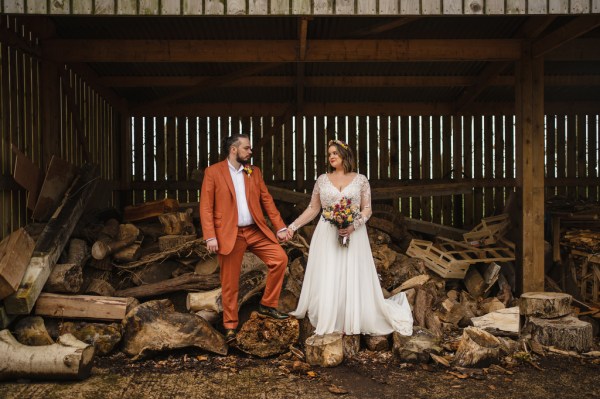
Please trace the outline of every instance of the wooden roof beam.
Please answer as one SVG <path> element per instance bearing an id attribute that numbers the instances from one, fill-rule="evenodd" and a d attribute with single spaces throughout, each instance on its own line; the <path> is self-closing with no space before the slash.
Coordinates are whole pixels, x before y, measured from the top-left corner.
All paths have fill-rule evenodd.
<path id="1" fill-rule="evenodd" d="M 298 52 L 298 62 L 296 66 L 296 113 L 301 114 L 304 101 L 304 95 L 305 65 L 304 61 L 306 57 L 307 47 L 308 19 L 304 17 L 299 19 L 298 36 L 299 43 Z"/>
<path id="2" fill-rule="evenodd" d="M 580 16 L 568 23 L 545 36 L 534 41 L 532 47 L 532 55 L 535 57 L 540 57 L 570 41 L 571 41 L 600 26 L 600 15 L 594 15 L 592 16 Z"/>
<path id="3" fill-rule="evenodd" d="M 478 80 L 478 76 L 436 76 L 408 75 L 401 76 L 304 76 L 304 87 L 354 87 L 358 88 L 365 87 L 447 87 L 474 86 Z M 99 79 L 104 86 L 117 88 L 124 87 L 185 87 L 197 84 L 197 82 L 214 78 L 210 76 L 107 76 Z M 295 87 L 295 77 L 289 76 L 250 76 L 237 79 L 223 84 L 222 87 Z M 592 75 L 545 76 L 545 86 L 600 86 L 600 74 Z M 489 86 L 514 86 L 514 76 L 501 75 L 494 78 L 489 82 Z"/>
<path id="4" fill-rule="evenodd" d="M 55 39 L 46 41 L 43 45 L 43 52 L 46 56 L 61 62 L 250 62 L 297 62 L 297 40 L 73 40 Z M 410 40 L 313 40 L 307 50 L 304 62 L 345 62 L 450 61 L 514 61 L 520 57 L 520 41 L 512 39 L 459 39 L 455 40 L 435 39 L 412 39 Z"/>
<path id="5" fill-rule="evenodd" d="M 350 38 L 357 38 L 364 37 L 389 31 L 408 24 L 420 19 L 419 17 L 402 17 L 396 19 L 392 21 L 381 24 L 377 24 L 368 28 L 362 29 L 354 32 L 349 35 Z"/>

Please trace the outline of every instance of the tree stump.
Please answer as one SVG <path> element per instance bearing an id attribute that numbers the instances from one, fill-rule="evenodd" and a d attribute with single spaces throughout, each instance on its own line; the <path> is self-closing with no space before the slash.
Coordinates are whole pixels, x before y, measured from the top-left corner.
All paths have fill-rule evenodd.
<path id="1" fill-rule="evenodd" d="M 99 279 L 93 279 L 88 286 L 85 292 L 87 294 L 102 296 L 111 297 L 115 295 L 115 289 L 107 281 Z"/>
<path id="2" fill-rule="evenodd" d="M 188 347 L 195 347 L 225 356 L 228 349 L 224 337 L 202 318 L 194 314 L 180 313 L 176 312 L 171 301 L 166 299 L 146 302 L 138 306 L 128 313 L 123 323 L 123 352 L 137 360 L 153 353 L 172 349 Z"/>
<path id="3" fill-rule="evenodd" d="M 586 352 L 590 350 L 593 342 L 593 329 L 591 324 L 580 320 L 572 316 L 565 316 L 565 317 L 553 319 L 545 319 L 533 317 L 528 318 L 523 331 L 530 333 L 533 339 L 543 345 L 552 346 L 565 350 L 574 350 L 580 352 Z"/>
<path id="4" fill-rule="evenodd" d="M 387 335 L 382 336 L 378 336 L 364 335 L 363 337 L 366 347 L 371 351 L 385 351 L 389 350 L 389 341 Z"/>
<path id="5" fill-rule="evenodd" d="M 58 264 L 54 266 L 43 289 L 45 292 L 58 293 L 78 293 L 81 289 L 83 282 L 83 276 L 81 264 L 71 263 L 66 264 Z"/>
<path id="6" fill-rule="evenodd" d="M 359 334 L 352 335 L 343 335 L 343 349 L 344 359 L 355 355 L 360 351 L 361 335 Z"/>
<path id="7" fill-rule="evenodd" d="M 331 333 L 333 334 L 319 335 L 313 335 L 306 340 L 305 345 L 306 360 L 309 365 L 317 365 L 323 367 L 334 367 L 340 364 L 344 360 L 343 339 L 343 333 Z"/>
<path id="8" fill-rule="evenodd" d="M 499 359 L 501 347 L 502 345 L 498 338 L 485 331 L 475 327 L 468 327 L 463 330 L 463 335 L 460 343 L 455 355 L 454 363 L 462 367 L 486 367 Z"/>
<path id="9" fill-rule="evenodd" d="M 29 346 L 23 345 L 16 340 L 8 330 L 1 330 L 0 335 L 0 380 L 23 378 L 32 379 L 36 378 L 57 379 L 83 379 L 88 377 L 91 371 L 94 352 L 93 347 L 78 340 L 69 333 L 58 338 L 58 343 L 44 346 Z"/>
<path id="10" fill-rule="evenodd" d="M 195 314 L 202 318 L 212 325 L 215 325 L 222 318 L 220 313 L 210 310 L 206 309 L 195 312 Z"/>
<path id="11" fill-rule="evenodd" d="M 60 334 L 72 334 L 73 336 L 81 341 L 94 346 L 97 355 L 102 356 L 109 354 L 121 340 L 121 326 L 115 323 L 107 324 L 98 323 L 72 322 L 63 322 L 60 327 Z"/>
<path id="12" fill-rule="evenodd" d="M 16 325 L 14 331 L 17 339 L 21 344 L 29 346 L 37 346 L 52 345 L 54 342 L 50 336 L 45 326 L 43 318 L 38 316 L 31 316 L 21 319 Z"/>
<path id="13" fill-rule="evenodd" d="M 392 350 L 395 357 L 402 362 L 411 363 L 425 363 L 429 362 L 430 357 L 429 353 L 440 354 L 443 349 L 438 346 L 439 342 L 438 337 L 430 331 L 421 327 L 414 327 L 412 336 L 406 336 L 396 332 L 393 333 L 393 346 Z"/>
<path id="14" fill-rule="evenodd" d="M 570 305 L 573 298 L 569 295 L 564 293 L 546 292 L 528 292 L 521 295 L 519 302 L 519 308 L 521 316 L 541 318 L 553 318 L 565 316 L 571 313 Z"/>
<path id="15" fill-rule="evenodd" d="M 209 275 L 214 273 L 219 270 L 219 266 L 218 262 L 217 257 L 211 257 L 211 258 L 200 260 L 195 267 L 195 273 L 202 275 Z"/>
<path id="16" fill-rule="evenodd" d="M 249 320 L 244 323 L 237 335 L 237 347 L 244 352 L 262 358 L 268 357 L 288 352 L 291 345 L 297 343 L 299 335 L 299 325 L 298 320 L 291 318 L 280 320 L 270 318 L 259 315 L 257 312 L 253 312 Z"/>

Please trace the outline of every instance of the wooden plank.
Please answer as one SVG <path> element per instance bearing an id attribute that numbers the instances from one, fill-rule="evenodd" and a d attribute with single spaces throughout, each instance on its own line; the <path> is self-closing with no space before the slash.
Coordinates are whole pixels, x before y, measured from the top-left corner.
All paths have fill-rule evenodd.
<path id="1" fill-rule="evenodd" d="M 292 13 L 295 15 L 307 15 L 311 14 L 311 1 L 309 0 L 292 0 Z"/>
<path id="2" fill-rule="evenodd" d="M 575 178 L 577 175 L 577 132 L 576 115 L 567 115 L 567 129 L 565 137 L 566 140 L 567 152 L 566 164 L 567 168 L 566 172 L 566 176 L 570 178 Z M 576 187 L 567 187 L 567 193 L 570 198 L 575 198 L 577 193 Z"/>
<path id="3" fill-rule="evenodd" d="M 358 2 L 357 2 L 356 6 L 357 14 L 362 15 L 373 15 L 377 13 L 377 0 L 362 0 Z"/>
<path id="4" fill-rule="evenodd" d="M 65 193 L 72 183 L 77 172 L 77 168 L 57 157 L 53 157 L 49 166 L 37 200 L 36 205 L 32 214 L 32 219 L 40 221 L 47 221 L 52 215 L 62 200 Z"/>
<path id="5" fill-rule="evenodd" d="M 162 15 L 180 15 L 181 13 L 181 4 L 180 0 L 161 0 L 161 5 L 160 9 Z M 228 0 L 228 3 L 235 3 L 235 0 Z"/>
<path id="6" fill-rule="evenodd" d="M 473 143 L 474 153 L 473 152 L 474 168 L 473 173 L 474 178 L 484 178 L 483 167 L 483 134 L 482 117 L 474 117 L 474 139 Z M 478 221 L 484 217 L 484 199 L 483 190 L 480 188 L 474 188 L 474 221 Z"/>
<path id="7" fill-rule="evenodd" d="M 41 293 L 35 306 L 34 314 L 38 316 L 62 318 L 66 319 L 71 318 L 97 320 L 116 321 L 124 319 L 133 302 L 131 298 L 124 298 L 101 296 L 75 295 L 67 295 L 47 293 Z"/>
<path id="8" fill-rule="evenodd" d="M 588 151 L 587 144 L 588 144 L 586 115 L 579 114 L 573 117 L 576 118 L 577 134 L 577 179 L 585 179 L 587 176 L 588 154 L 591 150 Z M 580 185 L 577 189 L 577 198 L 588 198 L 587 188 L 586 186 Z"/>
<path id="9" fill-rule="evenodd" d="M 403 15 L 419 15 L 421 14 L 420 5 L 420 0 L 400 0 L 400 13 Z"/>
<path id="10" fill-rule="evenodd" d="M 176 144 L 177 168 L 176 175 L 177 180 L 188 180 L 189 176 L 187 168 L 188 157 L 186 152 L 187 130 L 187 117 L 179 117 L 176 121 L 177 125 L 176 132 Z M 189 202 L 187 190 L 179 190 L 177 193 L 177 198 L 179 202 Z"/>
<path id="11" fill-rule="evenodd" d="M 318 161 L 315 156 L 314 137 L 315 132 L 314 129 L 314 118 L 309 116 L 310 117 L 306 117 L 306 124 L 305 122 L 306 130 L 305 154 L 306 158 L 306 181 L 311 183 L 315 181 L 317 176 L 316 174 L 316 165 Z"/>
<path id="12" fill-rule="evenodd" d="M 463 2 L 460 0 L 442 0 L 442 4 L 443 14 L 446 15 L 459 15 L 463 13 Z"/>
<path id="13" fill-rule="evenodd" d="M 421 116 L 410 116 L 410 127 L 411 141 L 410 145 L 411 167 L 411 179 L 417 180 L 421 178 L 421 152 L 420 154 L 421 143 L 420 139 L 421 133 Z M 422 215 L 420 195 L 412 198 L 411 205 L 411 218 L 421 219 Z"/>
<path id="14" fill-rule="evenodd" d="M 198 163 L 198 118 L 190 118 L 188 121 L 188 135 L 187 152 L 188 150 L 187 165 L 188 171 L 187 178 L 190 179 L 197 175 L 195 174 L 199 168 Z M 199 195 L 199 190 L 188 190 L 188 202 L 197 202 Z"/>
<path id="15" fill-rule="evenodd" d="M 19 285 L 29 263 L 35 244 L 33 240 L 23 228 L 20 228 L 0 242 L 0 300 L 16 292 Z"/>
<path id="16" fill-rule="evenodd" d="M 11 78 L 9 79 L 10 101 L 10 131 L 9 135 L 11 143 L 18 143 L 21 141 L 20 132 L 22 127 L 20 118 L 19 118 L 21 107 L 21 93 L 19 89 L 20 76 L 21 74 L 19 50 L 15 49 L 9 49 L 9 73 Z M 20 204 L 19 197 L 19 192 L 15 191 L 10 193 L 11 197 L 12 211 L 10 215 L 11 223 L 11 231 L 15 230 L 20 225 L 19 220 L 18 206 L 16 204 Z M 14 169 L 14 157 L 10 157 L 10 161 L 11 169 Z"/>
<path id="17" fill-rule="evenodd" d="M 441 14 L 441 4 L 440 0 L 421 0 L 421 6 L 422 14 L 425 15 L 436 15 Z"/>
<path id="18" fill-rule="evenodd" d="M 455 180 L 459 180 L 464 178 L 463 171 L 463 152 L 464 150 L 462 140 L 463 132 L 462 123 L 462 118 L 458 116 L 452 116 L 453 157 L 453 175 Z M 459 194 L 453 196 L 453 221 L 452 225 L 459 228 L 463 226 L 463 215 L 464 211 L 463 204 L 463 196 Z"/>
<path id="19" fill-rule="evenodd" d="M 274 171 L 273 167 L 274 163 L 274 148 L 274 141 L 273 137 L 265 142 L 263 142 L 268 132 L 272 129 L 272 125 L 275 118 L 271 116 L 263 118 L 263 128 L 262 132 L 261 141 L 263 144 L 261 147 L 263 159 L 263 176 L 266 181 L 273 181 Z"/>
<path id="20" fill-rule="evenodd" d="M 598 164 L 599 158 L 598 150 L 600 141 L 598 124 L 599 122 L 598 115 L 588 115 L 588 143 L 589 147 L 588 174 L 588 178 L 598 178 L 599 176 L 597 168 L 593 166 Z M 600 187 L 600 183 L 594 185 L 588 186 L 589 199 L 593 201 L 599 199 L 599 194 L 598 190 Z"/>
<path id="21" fill-rule="evenodd" d="M 409 141 L 410 137 L 409 117 L 405 116 L 401 116 L 400 143 L 400 150 L 401 154 L 400 159 L 400 177 L 402 180 L 406 180 L 410 179 L 410 145 Z M 401 212 L 404 217 L 409 217 L 410 213 L 411 201 L 410 199 L 401 199 Z"/>
<path id="22" fill-rule="evenodd" d="M 533 45 L 534 57 L 540 57 L 562 46 L 566 43 L 571 41 L 600 26 L 600 16 L 594 15 L 596 16 L 585 16 L 579 17 L 544 36 L 534 41 Z"/>
<path id="23" fill-rule="evenodd" d="M 176 128 L 176 117 L 167 117 L 165 134 L 166 138 L 166 154 L 165 158 L 166 166 L 166 181 L 176 181 L 177 177 L 177 164 L 176 153 L 177 149 Z M 167 190 L 167 197 L 175 199 L 177 194 L 176 190 Z"/>
<path id="24" fill-rule="evenodd" d="M 219 142 L 220 137 L 219 128 L 219 117 L 210 117 L 209 122 L 210 149 L 209 158 L 210 166 L 218 162 L 220 158 L 219 150 L 220 146 L 220 140 Z"/>
<path id="25" fill-rule="evenodd" d="M 452 128 L 453 130 L 452 122 L 452 118 L 448 116 L 444 116 L 442 123 L 442 152 L 443 156 L 442 161 L 442 170 L 444 178 L 449 178 L 452 173 Z M 452 196 L 448 195 L 443 197 L 442 214 L 442 222 L 446 225 L 452 225 Z"/>
<path id="26" fill-rule="evenodd" d="M 389 161 L 390 165 L 390 181 L 399 180 L 400 176 L 400 129 L 400 122 L 398 116 L 394 115 L 390 117 L 389 136 L 390 134 L 390 157 Z M 400 212 L 400 200 L 396 197 L 393 201 L 393 205 L 396 210 Z"/>
<path id="27" fill-rule="evenodd" d="M 390 133 L 389 116 L 381 116 L 379 119 L 380 126 L 379 129 L 379 148 L 378 146 L 379 154 L 379 179 L 385 180 L 390 178 L 390 152 L 391 152 L 389 140 Z"/>
<path id="28" fill-rule="evenodd" d="M 345 116 L 338 116 L 337 119 L 337 136 L 338 138 L 346 143 L 348 143 L 347 125 L 347 117 Z"/>
<path id="29" fill-rule="evenodd" d="M 262 152 L 262 148 L 258 147 L 258 143 L 260 143 L 262 136 L 262 132 L 263 126 L 261 117 L 251 117 L 252 133 L 253 157 L 253 163 L 263 169 L 263 173 L 264 175 L 263 160 L 264 158 Z"/>
<path id="30" fill-rule="evenodd" d="M 463 13 L 467 15 L 478 14 L 483 14 L 484 7 L 483 6 L 483 1 L 479 0 L 471 1 L 465 0 L 464 3 Z"/>
<path id="31" fill-rule="evenodd" d="M 529 1 L 527 5 L 527 14 L 534 15 L 543 15 L 548 14 L 548 12 L 547 1 Z"/>
<path id="32" fill-rule="evenodd" d="M 600 13 L 600 0 L 592 0 L 592 12 L 596 14 L 599 13 Z"/>
<path id="33" fill-rule="evenodd" d="M 340 15 L 352 15 L 356 13 L 355 8 L 355 1 L 353 0 L 336 0 L 335 3 L 335 14 Z"/>
<path id="34" fill-rule="evenodd" d="M 371 179 L 379 179 L 379 158 L 378 154 L 379 140 L 378 117 L 374 116 L 368 118 L 368 172 L 367 176 Z"/>
<path id="35" fill-rule="evenodd" d="M 526 4 L 526 0 L 506 0 L 506 14 L 525 14 L 527 10 Z"/>
<path id="36" fill-rule="evenodd" d="M 70 6 L 71 3 L 67 1 L 54 1 L 50 2 L 50 14 L 70 14 L 71 11 Z"/>
<path id="37" fill-rule="evenodd" d="M 201 1 L 189 0 L 183 0 L 182 3 L 182 14 L 185 15 L 202 15 L 203 13 L 203 2 Z"/>
<path id="38" fill-rule="evenodd" d="M 546 169 L 546 174 L 547 178 L 556 178 L 556 115 L 547 115 L 546 130 L 546 163 L 545 161 Z M 552 198 L 555 194 L 556 187 L 552 187 L 546 186 L 546 194 L 547 198 Z"/>
<path id="39" fill-rule="evenodd" d="M 4 12 L 8 14 L 8 13 L 23 14 L 25 11 L 25 4 L 24 0 L 16 0 L 14 1 L 4 1 Z"/>
<path id="40" fill-rule="evenodd" d="M 161 117 L 157 117 L 155 122 L 156 128 L 156 135 L 155 139 L 156 143 L 156 181 L 165 181 L 166 175 L 166 158 L 165 153 L 166 149 L 165 126 L 165 118 Z M 165 190 L 157 190 L 155 193 L 155 200 L 165 198 Z"/>
<path id="41" fill-rule="evenodd" d="M 144 169 L 143 163 L 144 161 L 144 150 L 143 141 L 144 135 L 143 128 L 144 130 L 143 118 L 139 117 L 135 117 L 133 123 L 133 135 L 134 139 L 133 144 L 133 172 L 132 181 L 144 181 L 143 173 Z M 134 203 L 138 204 L 144 202 L 144 193 L 141 189 L 134 191 Z"/>
<path id="42" fill-rule="evenodd" d="M 225 2 L 224 2 L 220 0 L 205 0 L 204 3 L 204 14 L 207 15 L 224 15 L 225 13 Z"/>
<path id="43" fill-rule="evenodd" d="M 316 15 L 329 15 L 333 14 L 333 4 L 334 2 L 327 0 L 313 0 L 313 14 Z"/>
<path id="44" fill-rule="evenodd" d="M 552 14 L 568 14 L 569 12 L 569 1 L 567 0 L 549 0 L 549 13 Z"/>
<path id="45" fill-rule="evenodd" d="M 358 172 L 368 177 L 368 159 L 367 155 L 368 131 L 368 117 L 358 117 L 357 139 L 357 168 Z"/>
<path id="46" fill-rule="evenodd" d="M 249 7 L 248 7 L 250 16 L 251 15 L 267 15 L 269 12 L 268 7 L 269 3 L 268 0 L 249 0 Z"/>
<path id="47" fill-rule="evenodd" d="M 421 177 L 423 180 L 427 180 L 431 179 L 431 122 L 429 116 L 422 116 L 421 149 L 422 154 L 420 163 L 421 165 Z M 422 219 L 425 221 L 432 221 L 431 208 L 431 197 L 426 195 L 421 196 Z"/>
<path id="48" fill-rule="evenodd" d="M 176 199 L 166 199 L 154 201 L 150 201 L 131 206 L 125 206 L 123 214 L 123 221 L 128 222 L 135 222 L 150 219 L 166 213 L 177 212 L 179 208 L 179 203 Z M 192 183 L 196 184 L 198 183 L 194 182 Z"/>
<path id="49" fill-rule="evenodd" d="M 494 142 L 493 146 L 494 158 L 494 179 L 501 179 L 505 177 L 503 167 L 503 163 L 504 157 L 503 153 L 505 148 L 504 141 L 504 116 L 500 115 L 496 115 L 494 118 Z M 495 211 L 494 214 L 499 214 L 503 211 L 505 194 L 503 186 L 492 189 L 494 190 L 494 207 Z"/>
<path id="50" fill-rule="evenodd" d="M 493 150 L 494 142 L 493 116 L 484 116 L 484 129 L 483 133 L 484 151 L 483 159 L 487 161 L 482 162 L 484 169 L 484 175 L 486 179 L 494 179 L 494 168 L 495 164 L 493 156 L 494 156 Z M 493 189 L 486 188 L 484 191 L 484 212 L 483 216 L 489 216 L 493 215 L 494 201 L 494 194 Z"/>
<path id="51" fill-rule="evenodd" d="M 289 0 L 272 0 L 270 1 L 271 7 L 270 14 L 275 15 L 288 15 L 290 12 L 290 4 Z M 315 7 L 316 9 L 316 4 Z"/>
<path id="52" fill-rule="evenodd" d="M 155 180 L 155 148 L 154 143 L 155 129 L 154 124 L 156 119 L 152 117 L 146 117 L 144 120 L 144 170 L 145 180 Z M 145 197 L 147 201 L 152 201 L 156 199 L 155 191 L 151 190 L 145 192 Z"/>
<path id="53" fill-rule="evenodd" d="M 203 171 L 208 165 L 209 146 L 208 133 L 208 118 L 202 117 L 198 117 L 198 132 L 197 130 L 198 137 L 197 142 L 198 162 L 197 166 L 200 171 Z M 256 160 L 256 154 L 253 154 L 253 155 Z"/>
<path id="54" fill-rule="evenodd" d="M 159 0 L 139 0 L 139 9 L 138 14 L 141 15 L 159 15 L 160 13 Z"/>
<path id="55" fill-rule="evenodd" d="M 305 158 L 306 150 L 305 125 L 304 117 L 297 115 L 295 119 L 295 135 L 294 139 L 295 155 L 293 163 L 288 160 L 291 169 L 295 169 L 295 176 L 292 175 L 290 170 L 290 178 L 296 181 L 296 188 L 299 190 L 304 190 L 306 178 L 305 173 Z"/>
<path id="56" fill-rule="evenodd" d="M 15 318 L 17 316 L 12 316 L 7 314 L 5 309 L 3 305 L 1 303 L 0 305 L 0 329 L 4 329 L 8 328 L 11 323 Z"/>
<path id="57" fill-rule="evenodd" d="M 358 148 L 358 131 L 357 116 L 348 116 L 348 133 L 347 140 L 349 147 L 353 150 L 355 157 L 355 161 L 358 166 L 358 155 L 359 157 Z"/>
<path id="58" fill-rule="evenodd" d="M 571 0 L 570 3 L 570 13 L 573 14 L 585 14 L 590 12 L 590 4 L 589 0 Z"/>
<path id="59" fill-rule="evenodd" d="M 137 0 L 121 0 L 115 3 L 117 3 L 117 14 L 120 15 L 136 15 L 137 13 Z"/>
<path id="60" fill-rule="evenodd" d="M 432 126 L 432 136 L 431 154 L 432 160 L 431 177 L 434 179 L 440 179 L 443 177 L 442 170 L 442 159 L 441 120 L 439 116 L 437 117 L 433 117 Z M 438 196 L 434 196 L 432 202 L 432 217 L 431 221 L 437 224 L 442 223 L 442 197 Z"/>
<path id="61" fill-rule="evenodd" d="M 470 116 L 465 116 L 463 120 L 463 129 L 462 133 L 463 137 L 464 148 L 463 159 L 463 165 L 464 176 L 467 178 L 473 178 L 473 158 L 474 158 L 472 133 L 473 131 L 473 118 Z M 464 194 L 464 227 L 472 227 L 474 224 L 474 220 L 473 216 L 474 210 L 473 206 L 474 196 L 472 193 Z"/>
<path id="62" fill-rule="evenodd" d="M 379 14 L 382 15 L 398 15 L 399 13 L 399 1 L 395 0 L 379 0 Z"/>
<path id="63" fill-rule="evenodd" d="M 293 180 L 294 160 L 294 154 L 293 147 L 295 146 L 294 133 L 294 128 L 293 121 L 289 121 L 285 126 L 285 130 L 283 133 L 283 164 L 284 179 L 289 180 Z M 296 127 L 296 135 L 297 133 L 297 125 Z"/>
<path id="64" fill-rule="evenodd" d="M 16 182 L 28 191 L 27 206 L 30 210 L 35 209 L 35 205 L 37 201 L 43 180 L 42 172 L 26 155 L 21 152 L 13 145 L 12 149 L 15 156 L 15 162 L 13 176 Z"/>
<path id="65" fill-rule="evenodd" d="M 316 154 L 317 176 L 319 176 L 327 171 L 326 164 L 327 166 L 327 147 L 325 127 L 325 122 L 323 117 L 316 118 L 316 130 L 315 134 L 316 140 Z"/>
<path id="66" fill-rule="evenodd" d="M 275 180 L 284 180 L 284 150 L 283 141 L 285 137 L 285 130 L 289 128 L 287 124 L 282 124 L 284 125 L 277 126 L 274 134 L 272 138 L 273 146 L 272 158 L 273 160 L 273 175 Z"/>
<path id="67" fill-rule="evenodd" d="M 485 3 L 485 13 L 489 15 L 500 15 L 505 14 L 505 9 L 504 0 L 487 0 Z"/>
<path id="68" fill-rule="evenodd" d="M 36 243 L 32 257 L 17 292 L 5 299 L 4 304 L 8 314 L 28 314 L 33 307 L 53 267 L 67 243 L 75 227 L 95 189 L 97 182 L 98 170 L 97 166 L 84 165 L 80 176 L 74 181 L 60 206 L 46 226 Z"/>
<path id="69" fill-rule="evenodd" d="M 44 45 L 44 52 L 52 56 L 55 61 L 70 62 L 212 62 L 217 59 L 221 62 L 255 62 L 266 63 L 295 62 L 297 57 L 297 40 L 172 40 L 168 41 L 150 40 L 110 40 L 48 39 Z M 324 40 L 312 41 L 307 50 L 306 62 L 332 62 L 351 61 L 355 62 L 382 61 L 513 61 L 518 58 L 520 41 L 515 39 L 457 39 L 451 40 L 433 39 L 381 40 Z"/>

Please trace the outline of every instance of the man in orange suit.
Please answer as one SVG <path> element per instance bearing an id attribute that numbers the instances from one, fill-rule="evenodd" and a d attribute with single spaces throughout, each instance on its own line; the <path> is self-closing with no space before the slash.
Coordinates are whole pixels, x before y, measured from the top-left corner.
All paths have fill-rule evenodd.
<path id="1" fill-rule="evenodd" d="M 226 159 L 206 169 L 202 185 L 200 201 L 200 216 L 203 234 L 209 252 L 217 253 L 222 287 L 223 321 L 226 340 L 229 344 L 235 340 L 238 323 L 238 302 L 239 280 L 243 255 L 247 249 L 257 255 L 268 267 L 266 286 L 259 307 L 259 314 L 278 319 L 286 319 L 288 315 L 278 312 L 277 308 L 284 275 L 288 260 L 286 253 L 279 244 L 277 239 L 285 241 L 287 229 L 264 182 L 260 169 L 249 163 L 252 153 L 249 137 L 243 133 L 224 139 L 222 150 L 226 155 Z M 266 212 L 277 232 L 277 237 L 267 224 L 262 210 Z"/>

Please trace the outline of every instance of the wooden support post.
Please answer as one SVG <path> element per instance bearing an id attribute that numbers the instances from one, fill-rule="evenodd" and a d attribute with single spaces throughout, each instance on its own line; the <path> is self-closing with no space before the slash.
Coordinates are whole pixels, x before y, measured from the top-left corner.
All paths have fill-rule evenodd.
<path id="1" fill-rule="evenodd" d="M 543 59 L 532 57 L 531 41 L 524 41 L 521 60 L 516 63 L 516 86 L 515 99 L 516 103 L 517 155 L 517 186 L 520 191 L 522 203 L 521 223 L 519 227 L 520 238 L 518 248 L 518 260 L 521 265 L 520 272 L 519 287 L 522 292 L 535 291 L 544 291 L 544 148 L 544 116 Z"/>

